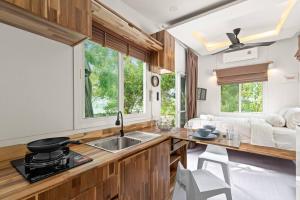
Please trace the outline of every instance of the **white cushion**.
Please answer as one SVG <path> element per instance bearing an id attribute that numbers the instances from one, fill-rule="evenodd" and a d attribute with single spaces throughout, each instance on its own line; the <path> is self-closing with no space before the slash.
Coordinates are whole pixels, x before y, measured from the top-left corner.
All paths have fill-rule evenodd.
<path id="1" fill-rule="evenodd" d="M 288 110 L 284 116 L 286 120 L 286 124 L 288 128 L 292 129 L 296 129 L 296 127 L 299 123 L 300 125 L 300 108 L 292 108 Z"/>
<path id="2" fill-rule="evenodd" d="M 275 127 L 281 127 L 285 126 L 286 122 L 284 118 L 281 115 L 277 114 L 270 114 L 266 116 L 265 120 L 270 124 Z"/>

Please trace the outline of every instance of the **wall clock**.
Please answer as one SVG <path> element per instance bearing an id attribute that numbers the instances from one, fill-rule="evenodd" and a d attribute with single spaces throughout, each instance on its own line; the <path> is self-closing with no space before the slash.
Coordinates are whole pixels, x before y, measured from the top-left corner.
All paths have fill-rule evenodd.
<path id="1" fill-rule="evenodd" d="M 159 80 L 158 76 L 155 76 L 155 75 L 151 77 L 151 83 L 153 87 L 157 87 L 159 84 Z"/>

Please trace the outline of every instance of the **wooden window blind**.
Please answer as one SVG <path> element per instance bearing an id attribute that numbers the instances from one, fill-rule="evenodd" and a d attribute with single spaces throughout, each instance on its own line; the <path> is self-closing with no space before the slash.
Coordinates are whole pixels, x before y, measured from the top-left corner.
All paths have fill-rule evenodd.
<path id="1" fill-rule="evenodd" d="M 97 43 L 101 44 L 102 46 L 110 48 L 120 52 L 138 59 L 143 61 L 147 63 L 150 63 L 150 58 L 151 52 L 137 45 L 123 37 L 107 29 L 100 24 L 94 21 L 92 23 L 92 40 Z"/>
<path id="2" fill-rule="evenodd" d="M 217 84 L 220 85 L 238 83 L 257 82 L 268 81 L 268 65 L 271 63 L 261 63 L 263 64 L 258 64 L 231 68 L 221 69 L 216 70 L 217 80 Z"/>

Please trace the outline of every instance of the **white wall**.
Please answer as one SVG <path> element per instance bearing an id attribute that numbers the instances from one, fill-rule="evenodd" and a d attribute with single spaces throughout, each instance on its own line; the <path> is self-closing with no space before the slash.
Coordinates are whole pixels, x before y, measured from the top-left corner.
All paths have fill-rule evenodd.
<path id="1" fill-rule="evenodd" d="M 72 130 L 73 125 L 73 51 L 71 47 L 6 25 L 0 23 L 0 89 L 1 93 L 0 104 L 0 143 L 10 144 L 10 140 L 49 133 Z"/>
<path id="2" fill-rule="evenodd" d="M 220 114 L 220 86 L 217 85 L 216 78 L 211 73 L 213 68 L 214 69 L 239 66 L 270 61 L 274 61 L 274 69 L 269 69 L 269 81 L 264 84 L 264 112 L 270 113 L 275 112 L 286 106 L 292 106 L 299 105 L 299 89 L 300 91 L 299 81 L 287 82 L 284 77 L 284 75 L 293 74 L 299 74 L 299 64 L 294 57 L 297 47 L 297 39 L 295 36 L 294 38 L 277 42 L 271 46 L 267 47 L 259 47 L 259 55 L 258 59 L 250 60 L 246 61 L 223 64 L 222 59 L 222 55 L 212 55 L 199 57 L 198 83 L 198 87 L 207 88 L 207 101 L 198 101 L 198 114 L 213 114 L 217 115 Z"/>
<path id="3" fill-rule="evenodd" d="M 74 90 L 75 86 L 74 75 L 74 48 L 63 44 L 19 29 L 0 23 L 0 105 L 0 146 L 6 146 L 15 144 L 26 143 L 37 139 L 49 137 L 65 136 L 80 132 L 91 131 L 107 127 L 108 125 L 113 126 L 115 118 L 108 124 L 104 127 L 95 126 L 83 129 L 74 129 Z M 160 101 L 155 101 L 155 91 L 161 91 L 159 87 L 153 89 L 153 107 L 160 107 Z M 153 116 L 158 115 L 154 111 Z M 125 125 L 127 123 L 125 118 Z M 135 119 L 137 121 L 142 119 Z"/>

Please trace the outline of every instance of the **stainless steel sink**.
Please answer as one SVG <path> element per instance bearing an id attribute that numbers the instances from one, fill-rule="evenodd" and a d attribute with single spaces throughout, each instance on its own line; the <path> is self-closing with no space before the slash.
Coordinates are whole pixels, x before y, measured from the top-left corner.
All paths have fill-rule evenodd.
<path id="1" fill-rule="evenodd" d="M 85 144 L 87 144 L 94 147 L 102 149 L 109 152 L 116 153 L 120 151 L 139 144 L 149 141 L 160 136 L 161 135 L 156 134 L 141 132 L 135 131 L 137 132 L 132 132 L 127 134 L 123 137 L 113 137 L 92 141 Z"/>

